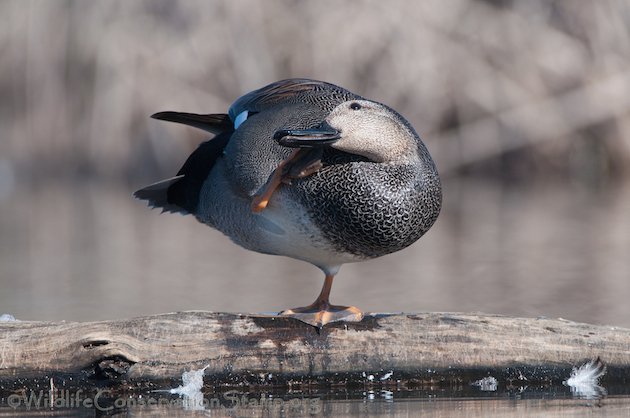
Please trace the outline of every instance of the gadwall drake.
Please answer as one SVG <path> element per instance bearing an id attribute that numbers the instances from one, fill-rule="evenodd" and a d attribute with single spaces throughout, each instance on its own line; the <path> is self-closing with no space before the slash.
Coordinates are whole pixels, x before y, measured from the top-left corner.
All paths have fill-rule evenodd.
<path id="1" fill-rule="evenodd" d="M 441 206 L 441 185 L 435 165 L 426 147 L 410 124 L 394 110 L 382 104 L 361 97 L 333 84 L 307 79 L 290 79 L 274 83 L 242 96 L 230 108 L 227 114 L 197 114 L 174 112 L 156 113 L 154 118 L 193 126 L 215 134 L 214 138 L 201 144 L 190 156 L 176 176 L 139 190 L 134 195 L 165 211 L 192 214 L 201 222 L 219 230 L 244 248 L 261 253 L 286 256 L 309 262 L 324 271 L 325 281 L 319 297 L 309 306 L 286 310 L 281 313 L 320 328 L 327 323 L 335 321 L 360 321 L 364 314 L 355 307 L 330 305 L 329 297 L 333 279 L 343 264 L 371 259 L 403 249 L 418 240 L 436 222 Z"/>

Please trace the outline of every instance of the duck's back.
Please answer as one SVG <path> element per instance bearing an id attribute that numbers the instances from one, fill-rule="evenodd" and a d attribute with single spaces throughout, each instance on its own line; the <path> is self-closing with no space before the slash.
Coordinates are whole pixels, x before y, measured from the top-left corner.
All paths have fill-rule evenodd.
<path id="1" fill-rule="evenodd" d="M 266 181 L 275 168 L 291 153 L 291 149 L 279 145 L 273 138 L 276 131 L 284 129 L 306 129 L 319 125 L 336 106 L 346 101 L 360 98 L 361 97 L 333 84 L 307 79 L 290 79 L 277 82 L 242 96 L 229 109 L 230 117 L 235 120 L 246 111 L 246 118 L 232 135 L 224 151 L 225 163 L 234 186 L 243 193 L 249 196 L 255 194 Z"/>
<path id="2" fill-rule="evenodd" d="M 254 196 L 267 181 L 270 175 L 293 150 L 279 145 L 273 138 L 275 132 L 281 129 L 306 129 L 321 123 L 326 114 L 322 109 L 303 103 L 291 103 L 276 106 L 270 109 L 251 115 L 233 134 L 225 149 L 223 157 L 228 176 L 235 190 L 249 197 Z"/>

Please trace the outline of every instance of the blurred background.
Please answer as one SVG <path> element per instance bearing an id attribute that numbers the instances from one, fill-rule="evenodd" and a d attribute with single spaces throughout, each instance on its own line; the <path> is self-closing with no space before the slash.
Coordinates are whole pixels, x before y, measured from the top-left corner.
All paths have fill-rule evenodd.
<path id="1" fill-rule="evenodd" d="M 25 320 L 99 320 L 192 309 L 248 312 L 275 311 L 312 302 L 322 284 L 321 272 L 307 263 L 247 252 L 193 218 L 160 213 L 131 198 L 133 190 L 176 173 L 188 154 L 208 136 L 191 128 L 148 119 L 151 113 L 165 110 L 222 113 L 239 95 L 285 77 L 307 77 L 328 81 L 395 108 L 411 122 L 427 144 L 443 177 L 444 209 L 437 223 L 425 237 L 408 249 L 377 260 L 344 266 L 335 283 L 332 302 L 354 304 L 368 311 L 473 311 L 524 316 L 544 316 L 630 327 L 630 3 L 626 1 L 419 1 L 122 1 L 0 0 L 0 311 Z"/>

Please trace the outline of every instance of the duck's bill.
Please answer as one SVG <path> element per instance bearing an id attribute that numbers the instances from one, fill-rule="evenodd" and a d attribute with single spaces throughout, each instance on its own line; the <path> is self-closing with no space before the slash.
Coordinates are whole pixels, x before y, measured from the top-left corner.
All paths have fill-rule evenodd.
<path id="1" fill-rule="evenodd" d="M 340 139 L 340 132 L 330 127 L 326 127 L 324 128 L 317 128 L 298 130 L 283 130 L 277 131 L 274 135 L 274 139 L 281 145 L 294 148 L 315 147 L 327 145 L 331 144 Z"/>

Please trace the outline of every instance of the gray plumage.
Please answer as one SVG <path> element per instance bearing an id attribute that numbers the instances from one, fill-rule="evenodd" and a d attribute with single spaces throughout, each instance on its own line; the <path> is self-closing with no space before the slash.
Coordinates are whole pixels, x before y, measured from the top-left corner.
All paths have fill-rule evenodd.
<path id="1" fill-rule="evenodd" d="M 153 185 L 136 193 L 136 197 L 148 200 L 151 205 L 194 214 L 198 220 L 221 231 L 238 244 L 253 251 L 288 256 L 309 262 L 334 275 L 342 264 L 381 256 L 407 247 L 423 235 L 435 222 L 441 207 L 441 187 L 436 168 L 425 146 L 409 123 L 400 115 L 386 106 L 363 98 L 335 85 L 312 80 L 293 79 L 277 82 L 239 98 L 230 108 L 227 115 L 201 115 L 201 120 L 188 113 L 185 120 L 163 112 L 155 117 L 199 126 L 200 120 L 210 125 L 204 129 L 219 134 L 195 151 L 178 174 L 181 178 L 166 183 L 161 191 Z M 251 206 L 252 198 L 265 187 L 271 174 L 292 151 L 272 139 L 278 131 L 309 129 L 323 124 L 337 129 L 340 139 L 324 149 L 321 169 L 312 175 L 292 180 L 292 185 L 281 185 L 272 196 L 266 209 L 260 213 L 252 213 Z M 236 128 L 225 121 L 238 122 Z"/>

